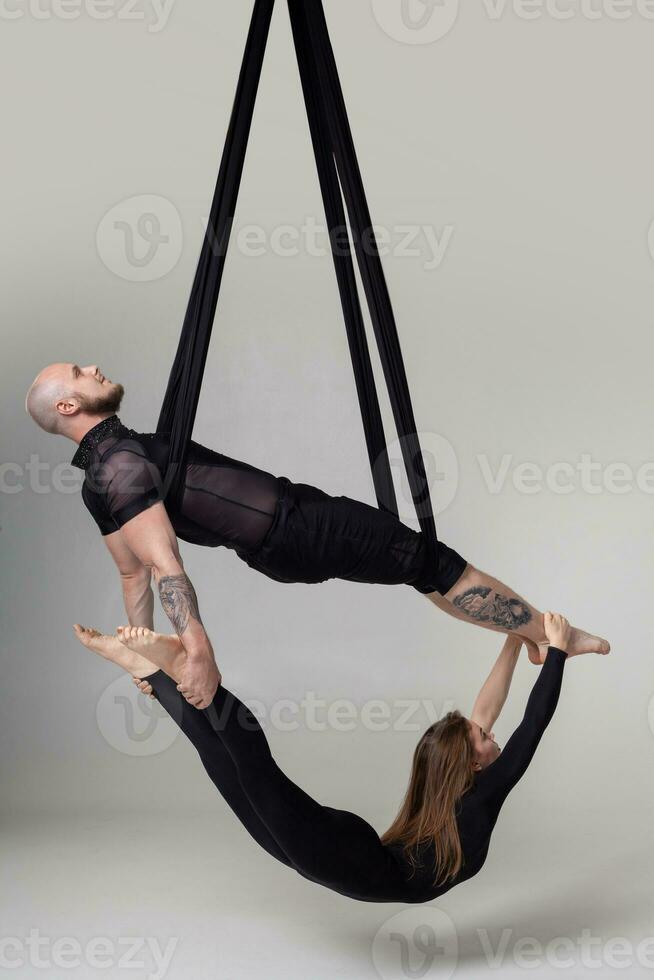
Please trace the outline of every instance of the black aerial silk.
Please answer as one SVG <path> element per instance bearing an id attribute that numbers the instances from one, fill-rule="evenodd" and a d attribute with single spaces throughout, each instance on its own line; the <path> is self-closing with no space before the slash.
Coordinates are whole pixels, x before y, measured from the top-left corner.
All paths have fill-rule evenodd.
<path id="1" fill-rule="evenodd" d="M 377 502 L 381 509 L 398 514 L 383 424 L 354 269 L 351 245 L 352 237 L 416 511 L 428 548 L 436 553 L 437 537 L 430 497 L 393 310 L 378 251 L 338 73 L 321 0 L 288 0 L 292 29 L 323 200 Z M 167 474 L 168 500 L 174 504 L 182 495 L 187 447 L 191 439 L 242 174 L 257 93 L 275 0 L 256 0 L 208 224 L 175 357 L 156 430 L 170 433 L 170 461 Z"/>

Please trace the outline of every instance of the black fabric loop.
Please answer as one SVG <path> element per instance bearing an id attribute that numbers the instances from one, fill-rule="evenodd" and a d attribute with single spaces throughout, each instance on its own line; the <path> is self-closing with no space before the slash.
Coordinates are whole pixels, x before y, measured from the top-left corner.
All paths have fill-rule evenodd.
<path id="1" fill-rule="evenodd" d="M 293 35 L 343 313 L 378 507 L 397 516 L 398 510 L 382 417 L 353 262 L 356 255 L 416 513 L 429 551 L 437 551 L 437 537 L 428 485 L 395 318 L 381 262 L 338 73 L 321 0 L 288 0 Z M 275 0 L 256 0 L 206 234 L 156 431 L 171 433 L 168 474 L 169 500 L 173 505 L 181 499 L 187 449 L 192 433 L 236 205 L 273 9 Z"/>

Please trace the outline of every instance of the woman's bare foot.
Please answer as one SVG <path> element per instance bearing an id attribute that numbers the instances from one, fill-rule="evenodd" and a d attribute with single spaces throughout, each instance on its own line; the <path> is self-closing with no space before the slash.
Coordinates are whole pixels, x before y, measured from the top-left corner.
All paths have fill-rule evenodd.
<path id="1" fill-rule="evenodd" d="M 608 641 L 600 637 L 594 636 L 574 627 L 571 627 L 571 634 L 568 649 L 568 657 L 588 654 L 609 655 L 611 647 Z M 539 651 L 539 660 L 534 660 L 530 651 L 530 659 L 534 663 L 540 664 L 544 663 L 547 653 L 549 645 L 548 641 L 544 641 L 538 645 Z"/>
<path id="2" fill-rule="evenodd" d="M 78 640 L 87 648 L 119 666 L 133 676 L 144 678 L 157 672 L 158 668 L 157 664 L 148 659 L 142 654 L 126 647 L 117 637 L 103 634 L 94 629 L 75 624 L 73 628 Z"/>
<path id="3" fill-rule="evenodd" d="M 124 626 L 117 628 L 117 634 L 116 641 L 125 649 L 140 657 L 152 662 L 178 683 L 186 662 L 187 655 L 179 638 L 175 635 L 166 635 L 155 632 L 145 627 Z"/>

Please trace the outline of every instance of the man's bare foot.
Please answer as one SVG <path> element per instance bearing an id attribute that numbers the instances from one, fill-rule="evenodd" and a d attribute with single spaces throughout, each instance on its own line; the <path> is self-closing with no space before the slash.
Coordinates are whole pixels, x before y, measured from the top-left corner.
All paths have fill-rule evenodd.
<path id="1" fill-rule="evenodd" d="M 116 642 L 125 649 L 152 662 L 178 683 L 187 660 L 187 655 L 178 636 L 161 634 L 144 627 L 124 626 L 117 628 Z"/>
<path id="2" fill-rule="evenodd" d="M 144 678 L 157 672 L 158 666 L 139 652 L 129 649 L 114 636 L 103 634 L 94 629 L 75 624 L 73 628 L 78 640 L 87 648 L 119 666 L 133 676 Z"/>
<path id="3" fill-rule="evenodd" d="M 568 649 L 568 657 L 588 654 L 609 655 L 611 647 L 608 641 L 600 637 L 595 636 L 571 626 L 571 636 Z M 534 663 L 540 664 L 544 663 L 547 653 L 549 645 L 547 641 L 538 644 L 539 652 L 539 660 L 533 660 L 530 650 L 530 659 Z"/>

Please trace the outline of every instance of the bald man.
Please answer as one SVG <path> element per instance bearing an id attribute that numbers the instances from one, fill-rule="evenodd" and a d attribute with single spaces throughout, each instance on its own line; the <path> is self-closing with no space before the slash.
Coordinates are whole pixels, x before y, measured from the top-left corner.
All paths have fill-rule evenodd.
<path id="1" fill-rule="evenodd" d="M 475 568 L 441 541 L 435 558 L 428 553 L 423 534 L 408 528 L 390 514 L 345 497 L 332 497 L 311 486 L 295 483 L 190 442 L 181 504 L 175 509 L 165 498 L 169 443 L 168 435 L 139 433 L 124 426 L 117 414 L 124 395 L 124 386 L 109 380 L 96 365 L 82 367 L 72 363 L 56 363 L 43 369 L 28 390 L 25 409 L 44 431 L 66 437 L 78 445 L 71 463 L 86 472 L 81 494 L 118 569 L 129 624 L 153 629 L 154 598 L 151 584 L 154 577 L 163 608 L 188 655 L 179 690 L 194 707 L 205 708 L 211 703 L 221 679 L 212 647 L 201 620 L 196 592 L 184 569 L 177 539 L 203 546 L 229 548 L 254 569 L 279 582 L 317 583 L 332 578 L 369 583 L 410 585 L 452 616 L 489 629 L 518 636 L 528 647 L 530 659 L 540 665 L 548 652 L 543 614 L 502 583 Z M 573 628 L 570 652 L 608 654 L 610 644 L 600 638 Z"/>

